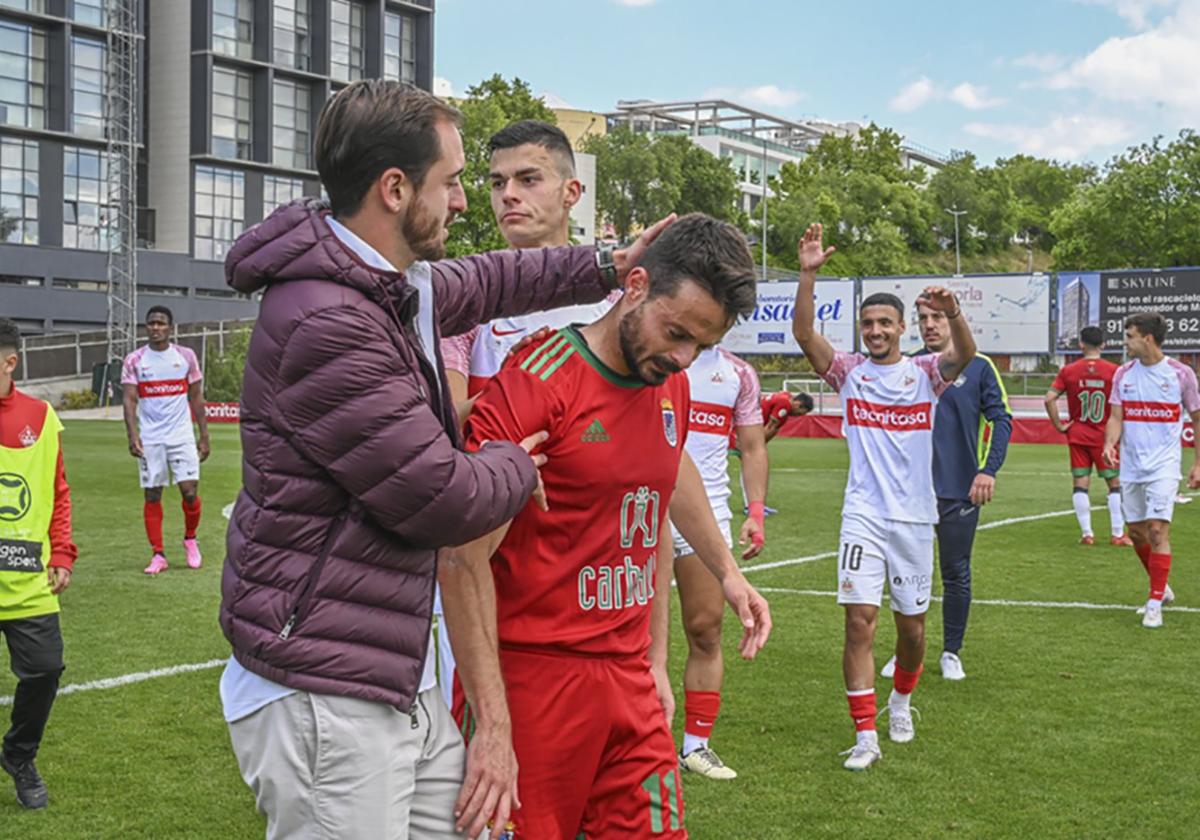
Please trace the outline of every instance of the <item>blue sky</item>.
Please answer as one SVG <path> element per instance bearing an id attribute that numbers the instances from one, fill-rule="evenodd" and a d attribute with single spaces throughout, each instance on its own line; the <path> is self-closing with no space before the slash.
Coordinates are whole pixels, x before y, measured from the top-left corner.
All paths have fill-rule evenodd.
<path id="1" fill-rule="evenodd" d="M 439 90 L 458 92 L 495 72 L 523 78 L 553 102 L 594 110 L 612 110 L 618 99 L 679 100 L 721 95 L 782 116 L 877 122 L 936 150 L 971 149 L 985 161 L 1022 152 L 1044 157 L 1101 163 L 1125 147 L 1200 124 L 1200 0 L 976 0 L 909 2 L 870 0 L 813 3 L 806 0 L 437 0 L 435 66 Z"/>

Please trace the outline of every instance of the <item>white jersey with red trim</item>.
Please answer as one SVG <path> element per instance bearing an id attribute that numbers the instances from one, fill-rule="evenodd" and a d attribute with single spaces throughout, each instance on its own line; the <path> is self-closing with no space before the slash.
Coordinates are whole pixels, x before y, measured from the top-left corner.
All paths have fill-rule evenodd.
<path id="1" fill-rule="evenodd" d="M 879 365 L 863 355 L 839 352 L 823 378 L 840 393 L 844 414 L 843 427 L 850 449 L 850 464 L 842 515 L 857 515 L 869 519 L 931 524 L 938 522 L 936 497 L 932 479 L 933 427 L 937 399 L 948 386 L 938 370 L 939 354 L 903 358 L 894 365 Z"/>
<path id="2" fill-rule="evenodd" d="M 1122 365 L 1114 375 L 1110 401 L 1111 406 L 1121 406 L 1123 414 L 1120 461 L 1120 478 L 1122 482 L 1142 483 L 1165 479 L 1178 480 L 1181 476 L 1182 450 L 1179 439 L 1187 416 L 1200 409 L 1200 394 L 1195 373 L 1191 368 L 1172 358 L 1165 358 L 1158 363 L 1149 366 L 1135 360 Z"/>
<path id="3" fill-rule="evenodd" d="M 139 434 L 143 444 L 175 443 L 194 439 L 191 414 L 187 396 L 189 386 L 203 378 L 195 353 L 187 347 L 170 344 L 164 351 L 154 351 L 148 344 L 140 347 L 124 359 L 121 383 L 136 385 L 138 392 L 138 416 Z"/>
<path id="4" fill-rule="evenodd" d="M 514 317 L 496 319 L 461 336 L 444 339 L 441 347 L 446 369 L 464 373 L 468 380 L 468 394 L 472 396 L 478 393 L 487 381 L 498 373 L 510 351 L 520 341 L 545 326 L 555 330 L 575 324 L 589 324 L 606 314 L 620 297 L 620 292 L 615 292 L 603 301 L 566 307 Z"/>
<path id="5" fill-rule="evenodd" d="M 759 405 L 760 389 L 756 373 L 749 364 L 719 347 L 714 347 L 702 352 L 686 372 L 692 396 L 688 428 L 689 432 L 685 448 L 700 472 L 709 500 L 715 510 L 726 503 L 731 493 L 728 478 L 728 454 L 731 429 L 763 424 Z"/>

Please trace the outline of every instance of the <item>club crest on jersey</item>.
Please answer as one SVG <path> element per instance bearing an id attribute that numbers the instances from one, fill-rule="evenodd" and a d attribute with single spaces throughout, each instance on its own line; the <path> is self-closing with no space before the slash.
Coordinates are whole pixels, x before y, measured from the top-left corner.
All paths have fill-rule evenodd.
<path id="1" fill-rule="evenodd" d="M 907 387 L 913 385 L 916 381 L 914 377 L 908 376 L 904 376 L 904 386 Z"/>
<path id="2" fill-rule="evenodd" d="M 713 373 L 710 379 L 711 382 L 719 384 L 724 382 L 724 378 L 722 373 L 718 370 Z"/>
<path id="3" fill-rule="evenodd" d="M 854 590 L 854 586 L 853 581 L 848 578 L 842 580 L 841 584 L 841 588 L 844 593 L 850 593 Z"/>
<path id="4" fill-rule="evenodd" d="M 678 444 L 678 434 L 677 419 L 671 399 L 663 399 L 661 402 L 664 435 L 669 445 L 674 449 Z"/>
<path id="5" fill-rule="evenodd" d="M 30 447 L 37 443 L 38 437 L 37 433 L 28 425 L 26 425 L 19 435 L 19 439 L 23 447 Z"/>

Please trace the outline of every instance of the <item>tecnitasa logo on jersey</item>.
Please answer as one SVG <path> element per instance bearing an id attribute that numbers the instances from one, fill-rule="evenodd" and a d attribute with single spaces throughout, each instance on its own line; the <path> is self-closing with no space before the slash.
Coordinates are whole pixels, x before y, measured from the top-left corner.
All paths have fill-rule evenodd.
<path id="1" fill-rule="evenodd" d="M 1123 401 L 1123 416 L 1125 421 L 1175 423 L 1179 422 L 1181 415 L 1181 405 L 1177 403 L 1149 402 L 1138 401 Z"/>
<path id="2" fill-rule="evenodd" d="M 846 422 L 851 425 L 876 428 L 888 431 L 907 431 L 930 430 L 932 426 L 932 403 L 926 402 L 909 405 L 883 405 L 857 399 L 848 399 L 847 404 L 847 413 Z"/>
<path id="3" fill-rule="evenodd" d="M 691 432 L 709 433 L 727 435 L 731 426 L 732 416 L 732 410 L 727 406 L 694 401 L 690 406 L 688 427 Z"/>

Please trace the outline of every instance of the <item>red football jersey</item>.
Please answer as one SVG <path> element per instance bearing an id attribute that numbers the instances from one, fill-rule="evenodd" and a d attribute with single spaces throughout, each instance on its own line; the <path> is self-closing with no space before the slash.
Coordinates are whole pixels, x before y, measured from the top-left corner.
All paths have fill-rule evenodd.
<path id="1" fill-rule="evenodd" d="M 515 519 L 493 560 L 500 644 L 585 654 L 640 655 L 648 650 L 651 600 L 655 590 L 656 552 L 685 444 L 690 402 L 687 376 L 680 372 L 658 387 L 613 372 L 592 353 L 579 331 L 569 326 L 538 346 L 530 346 L 512 357 L 479 395 L 466 426 L 467 448 L 476 449 L 486 440 L 520 440 L 543 429 L 551 435 L 540 451 L 549 459 L 541 470 L 550 510 L 544 513 L 531 501 Z"/>
<path id="2" fill-rule="evenodd" d="M 773 417 L 782 420 L 786 419 L 791 409 L 792 400 L 790 392 L 783 391 L 770 395 L 762 399 L 762 411 L 764 424 Z"/>
<path id="3" fill-rule="evenodd" d="M 1089 446 L 1104 445 L 1104 429 L 1111 412 L 1109 402 L 1113 378 L 1118 366 L 1111 362 L 1101 359 L 1080 359 L 1065 366 L 1059 371 L 1052 385 L 1052 389 L 1065 394 L 1067 398 L 1069 417 L 1073 422 L 1068 431 L 1068 443 Z"/>

